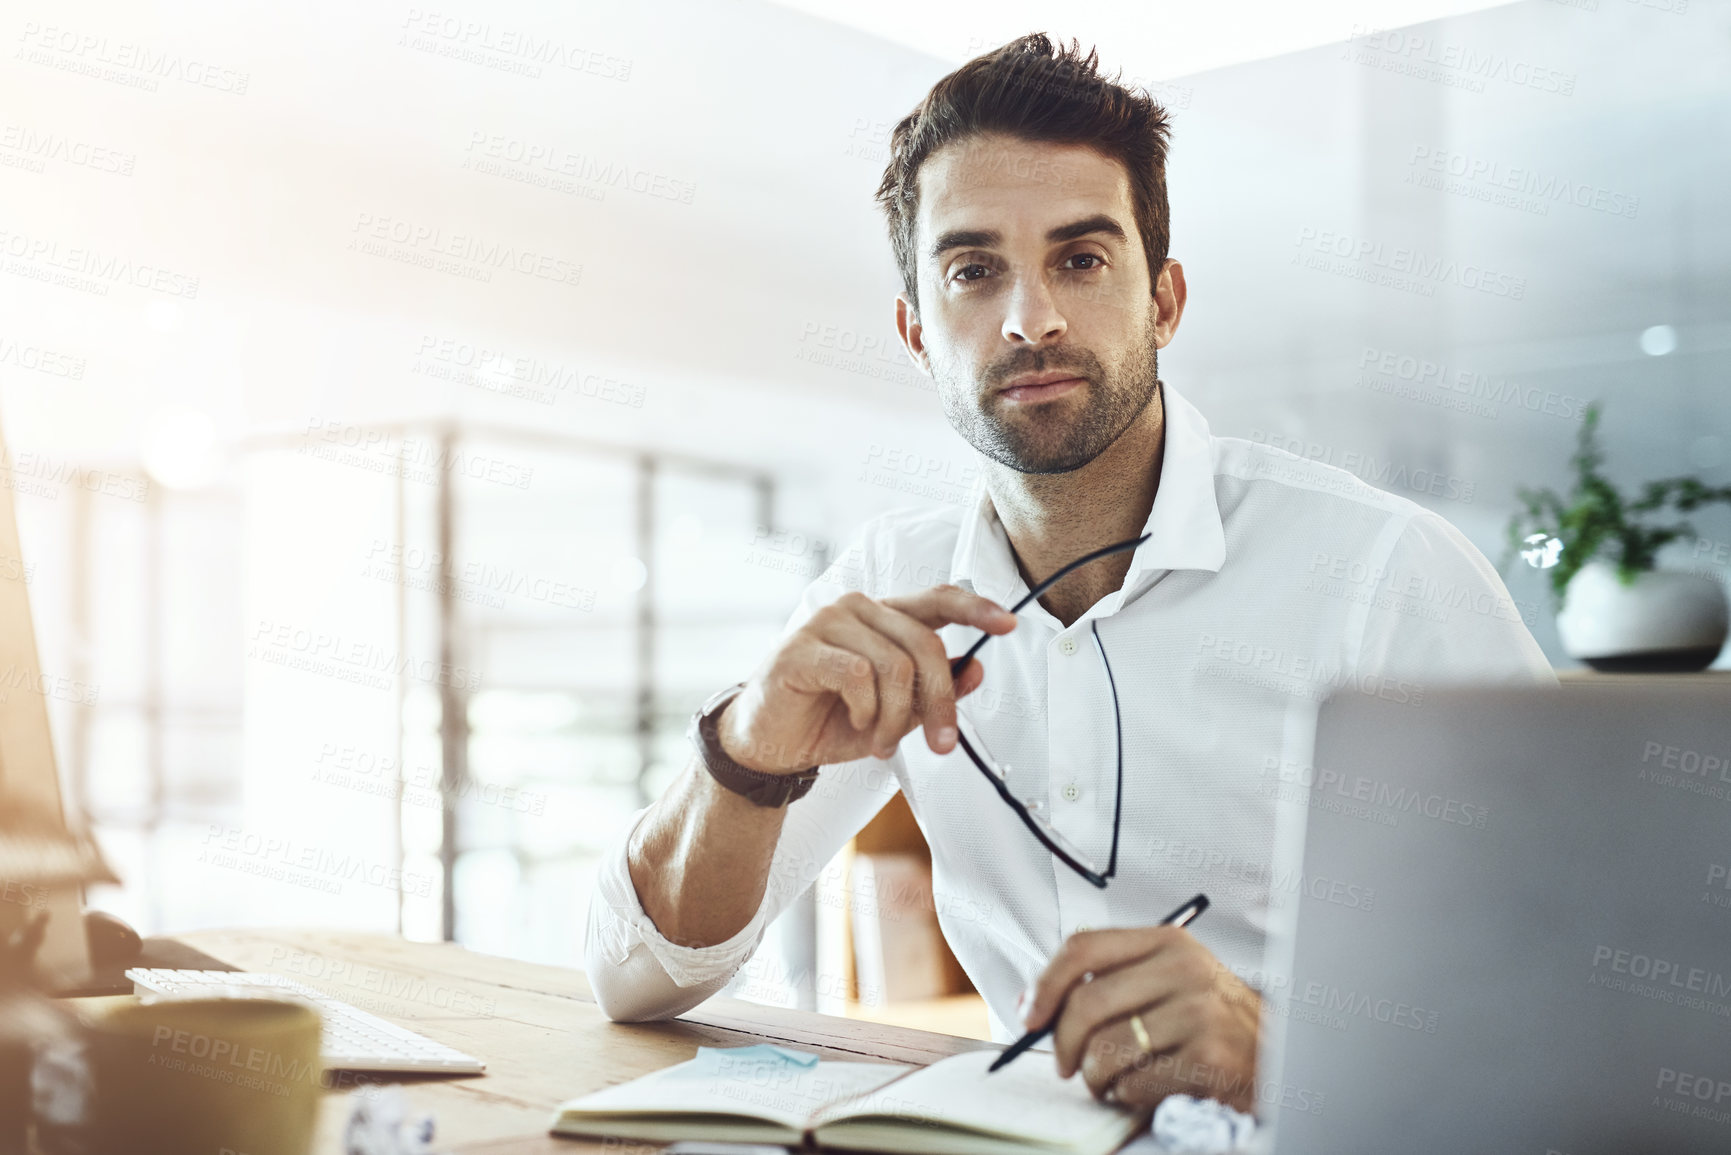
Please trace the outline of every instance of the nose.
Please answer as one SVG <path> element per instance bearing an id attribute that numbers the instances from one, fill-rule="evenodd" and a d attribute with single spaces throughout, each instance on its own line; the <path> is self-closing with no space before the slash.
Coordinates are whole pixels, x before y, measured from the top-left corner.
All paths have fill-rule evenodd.
<path id="1" fill-rule="evenodd" d="M 1004 339 L 1013 344 L 1039 345 L 1060 339 L 1067 330 L 1067 324 L 1044 277 L 1034 271 L 1018 277 L 1013 291 L 1010 295 L 1002 329 Z"/>

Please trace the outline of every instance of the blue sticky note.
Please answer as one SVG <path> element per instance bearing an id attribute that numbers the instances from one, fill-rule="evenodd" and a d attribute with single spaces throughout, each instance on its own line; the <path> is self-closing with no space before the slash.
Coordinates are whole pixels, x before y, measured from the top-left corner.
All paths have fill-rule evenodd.
<path id="1" fill-rule="evenodd" d="M 795 1070 L 815 1067 L 819 1060 L 817 1055 L 769 1044 L 758 1044 L 735 1048 L 719 1048 L 699 1047 L 697 1056 L 686 1069 L 695 1074 L 706 1074 L 725 1069 L 737 1069 L 743 1066 L 778 1068 Z"/>

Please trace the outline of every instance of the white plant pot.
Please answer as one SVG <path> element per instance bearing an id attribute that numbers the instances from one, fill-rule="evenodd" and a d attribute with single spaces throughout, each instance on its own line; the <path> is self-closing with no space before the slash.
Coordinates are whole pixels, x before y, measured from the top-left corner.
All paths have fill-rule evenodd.
<path id="1" fill-rule="evenodd" d="M 1640 573 L 1632 585 L 1623 585 L 1614 566 L 1598 561 L 1587 563 L 1569 582 L 1557 624 L 1564 652 L 1596 669 L 1611 671 L 1688 671 L 1704 669 L 1718 656 L 1727 638 L 1728 614 L 1725 588 L 1706 575 L 1661 570 Z"/>

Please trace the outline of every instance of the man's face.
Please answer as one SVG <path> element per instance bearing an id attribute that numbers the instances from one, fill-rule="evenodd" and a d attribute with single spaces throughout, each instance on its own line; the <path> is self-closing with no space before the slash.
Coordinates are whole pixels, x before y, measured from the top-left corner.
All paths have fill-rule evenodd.
<path id="1" fill-rule="evenodd" d="M 898 301 L 898 325 L 910 350 L 932 373 L 948 420 L 979 452 L 1022 473 L 1062 473 L 1081 468 L 1110 446 L 1146 407 L 1156 388 L 1156 350 L 1169 340 L 1183 305 L 1182 271 L 1169 262 L 1178 279 L 1176 308 L 1163 309 L 1153 295 L 1145 252 L 1135 224 L 1127 172 L 1120 163 L 1083 146 L 1032 142 L 992 133 L 957 142 L 934 153 L 921 168 L 917 224 L 919 313 L 916 320 L 905 294 Z"/>

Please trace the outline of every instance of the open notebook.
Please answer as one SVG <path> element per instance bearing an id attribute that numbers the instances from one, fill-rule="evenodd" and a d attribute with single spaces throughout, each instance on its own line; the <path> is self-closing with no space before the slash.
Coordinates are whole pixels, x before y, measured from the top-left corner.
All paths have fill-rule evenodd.
<path id="1" fill-rule="evenodd" d="M 823 1148 L 964 1155 L 1014 1151 L 1106 1155 L 1147 1124 L 1148 1114 L 1096 1102 L 1079 1079 L 1059 1080 L 1049 1055 L 1033 1054 L 987 1077 L 986 1069 L 998 1051 L 965 1052 L 921 1069 L 891 1064 L 822 1061 L 800 1052 L 762 1045 L 728 1050 L 701 1048 L 697 1059 L 563 1104 L 555 1111 L 552 1132 L 667 1142 L 688 1138 L 797 1145 L 808 1140 Z"/>

